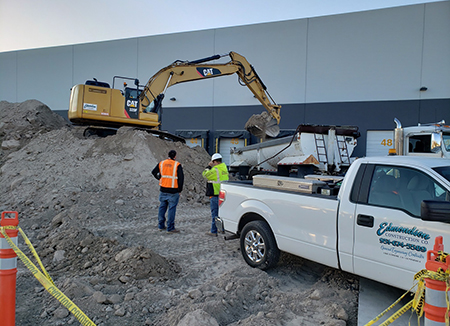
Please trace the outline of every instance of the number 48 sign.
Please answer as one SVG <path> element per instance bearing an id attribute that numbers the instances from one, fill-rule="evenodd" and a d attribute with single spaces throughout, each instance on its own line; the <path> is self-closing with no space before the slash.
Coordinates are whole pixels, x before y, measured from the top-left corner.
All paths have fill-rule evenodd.
<path id="1" fill-rule="evenodd" d="M 368 130 L 367 133 L 366 156 L 384 156 L 388 155 L 390 147 L 392 149 L 394 145 L 393 136 L 394 136 L 393 131 L 373 130 Z"/>

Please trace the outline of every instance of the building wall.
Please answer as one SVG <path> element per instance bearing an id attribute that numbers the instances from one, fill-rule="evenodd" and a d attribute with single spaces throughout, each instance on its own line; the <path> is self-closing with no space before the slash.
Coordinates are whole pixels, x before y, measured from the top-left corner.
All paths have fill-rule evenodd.
<path id="1" fill-rule="evenodd" d="M 282 106 L 280 128 L 294 130 L 299 123 L 358 125 L 363 135 L 355 154 L 360 156 L 365 154 L 365 134 L 367 129 L 390 129 L 394 127 L 393 118 L 398 117 L 405 126 L 444 119 L 450 121 L 450 21 L 450 1 L 438 2 L 347 14 L 226 28 L 135 38 L 104 42 L 0 53 L 0 100 L 19 102 L 36 98 L 62 114 L 67 112 L 71 87 L 94 77 L 112 84 L 113 76 L 139 77 L 142 85 L 157 71 L 176 60 L 194 60 L 212 55 L 235 51 L 245 56 L 261 77 L 275 101 Z M 234 75 L 209 80 L 176 85 L 167 90 L 163 114 L 163 129 L 173 132 L 178 129 L 242 129 L 246 121 L 252 114 L 260 113 L 263 109 L 246 87 L 240 87 Z M 427 91 L 419 91 L 422 86 L 428 87 Z M 216 62 L 228 61 L 224 58 Z"/>

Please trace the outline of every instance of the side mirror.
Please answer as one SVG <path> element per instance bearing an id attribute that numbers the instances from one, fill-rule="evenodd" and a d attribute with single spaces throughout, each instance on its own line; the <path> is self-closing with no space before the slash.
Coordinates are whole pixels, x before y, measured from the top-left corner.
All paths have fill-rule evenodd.
<path id="1" fill-rule="evenodd" d="M 446 201 L 423 200 L 421 204 L 421 219 L 427 221 L 435 221 L 439 222 L 450 223 L 450 202 Z"/>
<path id="2" fill-rule="evenodd" d="M 432 133 L 431 136 L 431 152 L 436 153 L 440 152 L 441 150 L 442 139 L 442 135 L 439 133 Z"/>

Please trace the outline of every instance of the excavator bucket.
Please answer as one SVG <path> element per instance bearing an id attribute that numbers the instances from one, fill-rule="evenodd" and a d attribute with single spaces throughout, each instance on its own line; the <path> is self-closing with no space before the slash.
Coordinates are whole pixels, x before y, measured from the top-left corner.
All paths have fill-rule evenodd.
<path id="1" fill-rule="evenodd" d="M 272 137 L 276 137 L 279 133 L 280 129 L 276 119 L 274 119 L 265 111 L 259 114 L 252 115 L 245 125 L 245 129 L 253 135 L 259 138 L 264 138 L 265 140 L 266 136 Z"/>

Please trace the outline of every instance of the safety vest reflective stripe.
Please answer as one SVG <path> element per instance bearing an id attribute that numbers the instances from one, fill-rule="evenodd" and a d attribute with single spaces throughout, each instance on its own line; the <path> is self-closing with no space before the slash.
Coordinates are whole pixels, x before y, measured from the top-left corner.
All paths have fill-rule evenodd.
<path id="1" fill-rule="evenodd" d="M 161 172 L 160 186 L 167 188 L 178 188 L 178 184 L 177 179 L 178 179 L 177 172 L 177 168 L 180 163 L 176 161 L 167 159 L 167 160 L 160 162 L 160 174 Z"/>
<path id="2" fill-rule="evenodd" d="M 211 180 L 207 181 L 210 183 L 214 183 L 216 184 L 221 183 L 219 171 L 220 170 L 216 169 L 217 180 Z"/>

